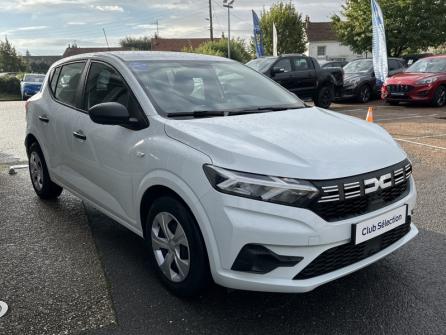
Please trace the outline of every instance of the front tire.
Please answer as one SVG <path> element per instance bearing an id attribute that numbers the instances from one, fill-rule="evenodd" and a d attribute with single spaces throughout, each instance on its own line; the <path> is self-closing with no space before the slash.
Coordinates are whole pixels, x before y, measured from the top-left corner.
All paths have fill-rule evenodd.
<path id="1" fill-rule="evenodd" d="M 317 95 L 314 100 L 315 105 L 322 108 L 327 109 L 329 108 L 334 98 L 334 90 L 332 86 L 328 85 L 325 85 L 321 87 L 317 93 Z"/>
<path id="2" fill-rule="evenodd" d="M 196 296 L 203 292 L 207 287 L 210 281 L 210 277 L 209 263 L 205 245 L 198 226 L 195 219 L 187 207 L 180 201 L 173 197 L 167 196 L 163 196 L 154 201 L 147 216 L 145 225 L 146 229 L 146 240 L 149 246 L 152 263 L 158 276 L 163 284 L 172 292 L 176 295 L 182 297 L 189 297 Z"/>
<path id="3" fill-rule="evenodd" d="M 446 103 L 446 87 L 442 86 L 439 86 L 436 90 L 433 97 L 432 101 L 432 105 L 435 107 L 441 107 L 445 105 Z"/>
<path id="4" fill-rule="evenodd" d="M 35 191 L 38 196 L 43 199 L 54 199 L 58 197 L 63 192 L 63 188 L 56 184 L 51 181 L 46 163 L 42 152 L 40 147 L 37 143 L 33 143 L 29 149 L 29 170 L 32 184 Z"/>
<path id="5" fill-rule="evenodd" d="M 361 86 L 358 92 L 358 96 L 357 98 L 358 102 L 365 103 L 369 102 L 371 98 L 372 92 L 372 91 L 369 85 L 366 84 L 366 85 Z"/>

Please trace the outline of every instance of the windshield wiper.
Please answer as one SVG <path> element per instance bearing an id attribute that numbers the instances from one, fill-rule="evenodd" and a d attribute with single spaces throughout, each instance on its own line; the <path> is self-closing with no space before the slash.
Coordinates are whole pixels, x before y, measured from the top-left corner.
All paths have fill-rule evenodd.
<path id="1" fill-rule="evenodd" d="M 167 113 L 167 117 L 192 117 L 196 118 L 209 117 L 221 116 L 225 116 L 229 113 L 228 111 L 214 110 L 196 110 L 198 111 L 188 112 L 175 112 Z"/>
<path id="2" fill-rule="evenodd" d="M 263 113 L 273 111 L 282 111 L 292 109 L 306 108 L 303 106 L 292 107 L 286 106 L 271 106 L 269 107 L 263 107 L 251 108 L 228 110 L 198 110 L 191 112 L 177 112 L 167 113 L 167 117 L 186 117 L 201 118 L 223 116 L 227 116 L 248 114 L 255 113 Z"/>

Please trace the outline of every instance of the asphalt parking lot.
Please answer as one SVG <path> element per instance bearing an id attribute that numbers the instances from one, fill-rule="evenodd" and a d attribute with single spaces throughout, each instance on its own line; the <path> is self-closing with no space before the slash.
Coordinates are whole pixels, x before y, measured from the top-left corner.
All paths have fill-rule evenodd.
<path id="1" fill-rule="evenodd" d="M 375 121 L 388 130 L 406 151 L 412 160 L 419 198 L 414 221 L 421 233 L 406 246 L 384 259 L 358 272 L 323 286 L 310 293 L 297 295 L 230 291 L 215 286 L 203 297 L 190 301 L 180 300 L 164 290 L 151 270 L 144 241 L 66 192 L 56 202 L 42 202 L 34 195 L 26 170 L 19 170 L 17 175 L 8 176 L 8 166 L 26 159 L 23 147 L 24 121 L 24 107 L 22 102 L 0 102 L 0 299 L 8 303 L 10 310 L 0 321 L 0 334 L 179 334 L 445 334 L 446 324 L 446 109 L 415 106 L 387 106 L 376 100 L 373 104 Z M 345 103 L 333 105 L 333 110 L 365 119 L 368 105 Z"/>

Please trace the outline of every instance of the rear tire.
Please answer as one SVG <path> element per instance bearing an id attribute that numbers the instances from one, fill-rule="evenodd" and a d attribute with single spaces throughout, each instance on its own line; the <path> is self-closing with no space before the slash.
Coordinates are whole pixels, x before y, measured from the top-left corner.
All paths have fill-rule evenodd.
<path id="1" fill-rule="evenodd" d="M 329 108 L 334 98 L 334 88 L 330 85 L 325 85 L 321 87 L 317 93 L 317 95 L 314 100 L 315 105 L 321 108 L 325 109 Z"/>
<path id="2" fill-rule="evenodd" d="M 435 107 L 441 107 L 445 105 L 446 103 L 446 87 L 442 86 L 439 86 L 436 90 L 433 97 L 432 102 L 431 104 Z"/>
<path id="3" fill-rule="evenodd" d="M 35 191 L 38 196 L 43 199 L 54 199 L 58 197 L 63 192 L 63 188 L 56 184 L 51 181 L 46 163 L 42 152 L 39 144 L 35 142 L 30 146 L 29 151 L 29 170 L 32 184 Z"/>
<path id="4" fill-rule="evenodd" d="M 196 296 L 205 291 L 209 284 L 211 278 L 206 248 L 200 231 L 195 219 L 190 211 L 182 202 L 171 196 L 162 196 L 154 201 L 150 209 L 145 222 L 146 232 L 145 236 L 153 266 L 159 278 L 166 288 L 176 295 L 182 297 L 191 297 Z"/>
<path id="5" fill-rule="evenodd" d="M 358 91 L 358 96 L 357 98 L 358 102 L 362 103 L 366 103 L 370 101 L 372 95 L 372 91 L 369 85 L 365 84 L 366 85 L 361 86 Z"/>

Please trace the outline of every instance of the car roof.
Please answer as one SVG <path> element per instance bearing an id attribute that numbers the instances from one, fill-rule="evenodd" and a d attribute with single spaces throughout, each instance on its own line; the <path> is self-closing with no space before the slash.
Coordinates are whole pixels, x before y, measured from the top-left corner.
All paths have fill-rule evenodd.
<path id="1" fill-rule="evenodd" d="M 446 58 L 446 55 L 433 55 L 435 56 L 430 56 L 422 58 L 423 59 L 431 59 L 442 58 Z"/>
<path id="2" fill-rule="evenodd" d="M 224 61 L 231 62 L 232 60 L 222 57 L 192 53 L 180 52 L 147 51 L 108 51 L 104 52 L 100 52 L 81 54 L 62 59 L 54 64 L 57 65 L 72 61 L 87 59 L 92 58 L 108 59 L 112 58 L 115 59 L 117 58 L 124 62 L 131 61 L 160 60 L 184 60 L 215 61 Z"/>

